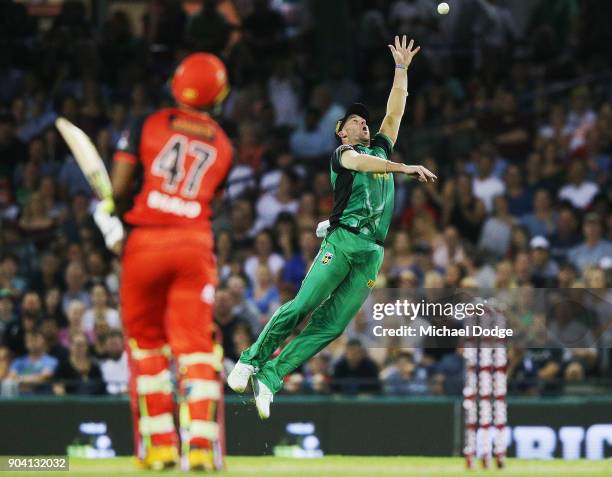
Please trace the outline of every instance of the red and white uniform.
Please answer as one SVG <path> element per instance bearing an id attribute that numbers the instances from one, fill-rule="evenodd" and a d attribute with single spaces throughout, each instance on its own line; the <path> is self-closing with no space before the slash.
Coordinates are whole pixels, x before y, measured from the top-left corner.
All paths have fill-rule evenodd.
<path id="1" fill-rule="evenodd" d="M 134 162 L 141 178 L 135 188 L 134 202 L 122 217 L 130 229 L 122 257 L 121 306 L 124 325 L 128 338 L 131 369 L 131 397 L 137 453 L 141 458 L 149 446 L 178 446 L 178 435 L 174 426 L 175 410 L 169 360 L 175 359 L 178 380 L 179 418 L 182 445 L 208 449 L 219 443 L 220 429 L 215 417 L 222 390 L 218 375 L 222 360 L 213 350 L 213 308 L 214 291 L 217 281 L 210 216 L 210 202 L 217 188 L 225 177 L 231 164 L 232 150 L 231 143 L 219 125 L 208 114 L 168 107 L 139 120 L 121 137 L 114 160 Z"/>

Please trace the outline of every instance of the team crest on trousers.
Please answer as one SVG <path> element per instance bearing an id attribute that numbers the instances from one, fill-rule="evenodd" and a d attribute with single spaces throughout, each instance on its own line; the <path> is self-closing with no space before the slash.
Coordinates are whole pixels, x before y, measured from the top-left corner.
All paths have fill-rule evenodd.
<path id="1" fill-rule="evenodd" d="M 333 256 L 333 254 L 329 252 L 326 252 L 321 261 L 322 264 L 327 264 L 332 260 Z"/>
<path id="2" fill-rule="evenodd" d="M 371 289 L 372 288 L 374 287 L 375 283 L 375 281 L 371 279 L 369 279 L 367 283 L 367 287 Z"/>

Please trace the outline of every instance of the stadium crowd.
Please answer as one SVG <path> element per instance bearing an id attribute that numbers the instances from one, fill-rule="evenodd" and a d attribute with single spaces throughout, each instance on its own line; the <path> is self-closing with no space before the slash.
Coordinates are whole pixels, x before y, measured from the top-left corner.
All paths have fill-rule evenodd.
<path id="1" fill-rule="evenodd" d="M 215 299 L 215 315 L 229 367 L 252 341 L 277 307 L 293 297 L 317 252 L 316 223 L 329 217 L 333 203 L 328 160 L 337 145 L 333 127 L 347 106 L 357 99 L 369 105 L 374 130 L 383 118 L 393 65 L 386 46 L 394 34 L 410 34 L 423 49 L 411 68 L 406 112 L 393 160 L 423 164 L 440 176 L 439 182 L 422 185 L 397 177 L 394 223 L 386 242 L 384 266 L 374 286 L 410 289 L 472 287 L 527 290 L 544 287 L 600 289 L 602 299 L 611 302 L 612 238 L 611 182 L 612 146 L 612 96 L 609 55 L 592 46 L 606 43 L 610 30 L 589 11 L 593 2 L 559 1 L 549 15 L 542 15 L 543 1 L 520 15 L 502 2 L 479 0 L 462 1 L 445 20 L 435 15 L 435 2 L 427 0 L 363 1 L 203 1 L 202 11 L 188 16 L 177 1 L 151 0 L 137 28 L 124 3 L 96 22 L 79 1 L 65 1 L 58 16 L 44 21 L 28 14 L 23 4 L 2 1 L 0 12 L 0 376 L 3 394 L 125 394 L 129 376 L 118 301 L 118 259 L 106 250 L 90 215 L 95 201 L 91 189 L 52 124 L 59 114 L 74 122 L 91 136 L 108 165 L 122 132 L 134 119 L 171 103 L 166 83 L 179 59 L 197 49 L 218 53 L 228 65 L 233 91 L 217 116 L 235 144 L 235 164 L 215 208 L 216 249 L 220 282 Z M 343 336 L 286 379 L 285 392 L 383 393 L 395 395 L 460 394 L 464 367 L 459 348 L 370 348 L 360 313 Z M 609 313 L 601 312 L 588 329 L 598 340 L 581 348 L 509 349 L 510 391 L 531 394 L 563 392 L 567 385 L 610 377 L 612 338 Z"/>

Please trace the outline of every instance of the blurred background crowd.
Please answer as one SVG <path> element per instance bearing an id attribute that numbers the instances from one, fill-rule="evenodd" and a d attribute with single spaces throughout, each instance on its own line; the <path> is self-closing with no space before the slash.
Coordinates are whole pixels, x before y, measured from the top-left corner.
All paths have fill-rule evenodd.
<path id="1" fill-rule="evenodd" d="M 220 330 L 228 366 L 246 349 L 277 307 L 294 296 L 318 249 L 315 225 L 329 216 L 333 203 L 328 160 L 337 143 L 333 134 L 335 122 L 352 101 L 362 101 L 371 109 L 371 129 L 376 130 L 384 114 L 394 67 L 387 46 L 395 34 L 406 34 L 423 47 L 409 71 L 409 97 L 393 160 L 425 165 L 441 179 L 426 186 L 397 177 L 394 222 L 386 242 L 385 259 L 376 288 L 483 287 L 526 291 L 542 287 L 598 289 L 603 302 L 611 303 L 612 237 L 611 181 L 612 147 L 612 86 L 610 71 L 611 3 L 585 0 L 525 1 L 453 0 L 449 16 L 436 15 L 436 2 L 428 0 L 211 0 L 195 1 L 15 0 L 0 2 L 0 380 L 3 394 L 125 394 L 128 377 L 118 298 L 119 261 L 107 252 L 90 215 L 95 198 L 52 123 L 61 114 L 89 133 L 109 167 L 120 134 L 134 119 L 171 103 L 167 83 L 177 62 L 192 50 L 218 53 L 228 65 L 232 90 L 217 117 L 235 145 L 235 163 L 215 208 L 216 251 L 221 285 L 216 292 L 215 319 Z M 285 392 L 412 395 L 461 393 L 463 365 L 459 348 L 368 348 L 360 314 L 343 336 L 286 379 Z M 603 311 L 587 324 L 594 339 L 578 348 L 509 349 L 510 392 L 525 394 L 610 391 L 612 333 L 611 316 Z"/>

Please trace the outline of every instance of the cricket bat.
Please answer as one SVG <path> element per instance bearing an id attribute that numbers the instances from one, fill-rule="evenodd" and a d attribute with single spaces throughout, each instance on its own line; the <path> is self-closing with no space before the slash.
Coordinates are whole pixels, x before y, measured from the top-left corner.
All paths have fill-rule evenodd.
<path id="1" fill-rule="evenodd" d="M 62 117 L 58 117 L 54 123 L 61 134 L 98 199 L 112 205 L 112 194 L 113 194 L 111 182 L 105 166 L 96 148 L 90 139 L 83 131 L 68 120 Z"/>

